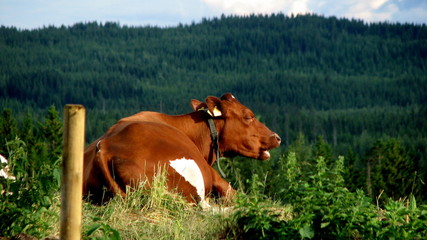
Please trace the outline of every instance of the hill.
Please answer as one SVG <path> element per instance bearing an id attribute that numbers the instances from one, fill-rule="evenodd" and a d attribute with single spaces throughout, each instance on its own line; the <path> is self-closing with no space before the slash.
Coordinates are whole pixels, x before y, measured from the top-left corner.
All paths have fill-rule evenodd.
<path id="1" fill-rule="evenodd" d="M 34 119 L 40 119 L 49 106 L 54 105 L 58 110 L 67 103 L 81 103 L 87 107 L 87 141 L 91 142 L 102 134 L 109 126 L 122 117 L 144 110 L 160 111 L 171 114 L 190 112 L 188 103 L 191 98 L 202 99 L 209 95 L 220 95 L 225 92 L 232 92 L 243 103 L 253 109 L 260 119 L 282 136 L 286 146 L 295 142 L 302 132 L 310 144 L 318 143 L 321 138 L 331 145 L 334 155 L 343 154 L 349 159 L 354 155 L 352 166 L 361 174 L 366 171 L 368 154 L 378 140 L 389 138 L 398 139 L 411 158 L 416 177 L 426 180 L 427 128 L 425 119 L 427 111 L 427 29 L 425 25 L 381 23 L 368 24 L 361 21 L 311 15 L 286 16 L 282 14 L 275 15 L 227 16 L 203 20 L 199 23 L 168 28 L 122 26 L 117 23 L 79 23 L 69 27 L 46 27 L 31 31 L 1 26 L 0 34 L 0 109 L 11 108 L 15 117 L 22 121 L 29 112 Z"/>

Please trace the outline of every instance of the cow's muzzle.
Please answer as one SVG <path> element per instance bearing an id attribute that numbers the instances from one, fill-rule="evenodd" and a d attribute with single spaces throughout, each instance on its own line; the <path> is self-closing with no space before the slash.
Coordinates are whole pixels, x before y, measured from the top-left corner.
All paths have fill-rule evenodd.
<path id="1" fill-rule="evenodd" d="M 280 136 L 276 133 L 274 133 L 273 136 L 276 140 L 277 142 L 277 146 L 276 147 L 280 146 L 281 142 L 281 140 Z"/>
<path id="2" fill-rule="evenodd" d="M 274 133 L 269 137 L 269 146 L 261 149 L 260 154 L 258 158 L 260 160 L 268 160 L 270 157 L 271 156 L 269 150 L 280 146 L 281 140 L 280 136 L 278 134 Z"/>

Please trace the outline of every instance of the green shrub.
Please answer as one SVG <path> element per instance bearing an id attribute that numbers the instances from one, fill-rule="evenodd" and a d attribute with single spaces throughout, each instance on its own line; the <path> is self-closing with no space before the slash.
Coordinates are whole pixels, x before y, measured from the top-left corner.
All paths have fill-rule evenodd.
<path id="1" fill-rule="evenodd" d="M 384 239 L 427 239 L 427 205 L 417 206 L 415 198 L 412 194 L 408 200 L 401 200 L 397 201 L 391 200 L 385 205 L 384 210 L 379 211 L 379 219 L 377 223 L 379 227 L 376 237 Z"/>
<path id="2" fill-rule="evenodd" d="M 413 195 L 406 201 L 402 200 L 398 201 L 389 200 L 384 209 L 374 204 L 372 200 L 361 189 L 351 193 L 344 185 L 343 175 L 344 169 L 344 160 L 341 156 L 335 160 L 329 169 L 324 158 L 320 156 L 316 158 L 312 165 L 307 166 L 307 162 L 304 162 L 304 172 L 301 170 L 302 166 L 292 151 L 285 157 L 280 158 L 278 166 L 269 176 L 274 176 L 271 180 L 260 181 L 258 175 L 253 175 L 250 183 L 250 187 L 247 194 L 238 194 L 236 210 L 232 216 L 233 225 L 231 225 L 235 237 L 243 239 L 424 239 L 427 235 L 427 216 L 426 206 L 417 206 Z M 266 191 L 265 182 L 272 182 L 275 184 Z M 270 194 L 274 192 L 273 196 L 266 196 L 265 191 Z"/>
<path id="3" fill-rule="evenodd" d="M 231 217 L 231 226 L 234 238 L 241 239 L 279 239 L 284 237 L 283 227 L 284 221 L 291 218 L 291 213 L 290 208 L 287 208 L 280 204 L 272 201 L 264 194 L 265 184 L 259 180 L 259 176 L 255 173 L 248 182 L 250 186 L 246 194 L 239 192 L 236 202 L 235 209 Z"/>
<path id="4" fill-rule="evenodd" d="M 7 143 L 9 150 L 9 159 L 10 172 L 16 179 L 14 180 L 1 178 L 1 185 L 5 193 L 0 195 L 0 225 L 0 229 L 3 236 L 13 236 L 23 232 L 34 236 L 41 237 L 43 232 L 47 231 L 51 227 L 49 223 L 43 220 L 47 215 L 53 215 L 57 214 L 48 210 L 53 203 L 55 194 L 59 190 L 60 182 L 60 158 L 53 162 L 46 161 L 46 158 L 30 158 L 28 154 L 28 146 L 21 140 L 18 138 Z M 46 154 L 41 147 L 41 155 Z"/>
<path id="5" fill-rule="evenodd" d="M 10 170 L 9 173 L 15 177 L 15 180 L 10 179 L 0 178 L 0 191 L 5 191 L 0 196 L 0 231 L 1 235 L 6 237 L 24 233 L 38 237 L 42 237 L 52 226 L 51 219 L 59 214 L 50 208 L 58 201 L 57 194 L 59 190 L 61 179 L 62 133 L 62 124 L 58 114 L 53 106 L 48 111 L 44 123 L 39 123 L 36 127 L 30 118 L 27 119 L 23 127 L 18 130 L 8 131 L 7 141 L 5 145 L 6 150 L 2 150 L 1 154 L 7 157 Z M 15 124 L 10 120 L 6 121 L 4 115 L 0 121 L 3 130 L 16 128 Z M 9 113 L 8 118 L 12 118 Z"/>

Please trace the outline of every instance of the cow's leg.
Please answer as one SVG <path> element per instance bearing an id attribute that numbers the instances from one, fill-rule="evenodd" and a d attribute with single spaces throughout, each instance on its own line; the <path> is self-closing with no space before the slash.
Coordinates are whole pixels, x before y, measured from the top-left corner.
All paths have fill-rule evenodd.
<path id="1" fill-rule="evenodd" d="M 236 192 L 230 184 L 220 176 L 216 170 L 211 167 L 211 169 L 213 180 L 213 187 L 218 193 L 223 200 L 227 203 L 231 203 L 234 198 L 236 194 Z"/>
<path id="2" fill-rule="evenodd" d="M 113 164 L 114 163 L 110 156 L 105 152 L 107 151 L 98 151 L 95 160 L 98 165 L 99 163 L 99 167 L 105 179 L 104 179 L 107 186 L 108 190 L 115 194 L 121 195 L 121 196 L 125 197 L 126 195 L 125 190 L 121 187 L 119 185 L 115 179 L 116 177 L 114 173 L 115 166 L 111 164 L 111 169 L 113 172 L 113 174 L 110 170 L 110 168 L 109 163 Z"/>

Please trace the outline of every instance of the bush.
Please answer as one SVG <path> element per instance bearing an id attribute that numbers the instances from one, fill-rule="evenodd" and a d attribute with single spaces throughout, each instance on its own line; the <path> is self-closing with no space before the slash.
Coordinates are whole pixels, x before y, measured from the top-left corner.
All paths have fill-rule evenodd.
<path id="1" fill-rule="evenodd" d="M 389 201 L 383 209 L 373 203 L 371 198 L 367 197 L 361 189 L 351 193 L 345 186 L 342 175 L 344 170 L 344 160 L 341 156 L 332 164 L 333 168 L 329 169 L 322 155 L 316 158 L 313 165 L 303 167 L 312 170 L 303 173 L 295 153 L 291 152 L 285 157 L 281 158 L 277 170 L 269 176 L 274 176 L 274 180 L 266 180 L 277 183 L 269 189 L 269 193 L 275 192 L 274 196 L 275 202 L 265 194 L 265 184 L 259 181 L 259 177 L 255 174 L 251 180 L 251 187 L 246 195 L 240 194 L 237 201 L 237 206 L 232 218 L 235 223 L 232 227 L 235 238 L 250 239 L 388 239 L 392 238 L 401 239 L 424 239 L 427 235 L 426 206 L 416 206 L 415 198 L 411 196 L 409 200 Z"/>
<path id="2" fill-rule="evenodd" d="M 251 185 L 247 193 L 239 192 L 236 202 L 235 210 L 232 215 L 230 223 L 234 238 L 241 239 L 279 239 L 285 236 L 283 229 L 284 220 L 289 220 L 291 217 L 291 208 L 287 208 L 280 204 L 272 201 L 263 193 L 265 188 L 264 182 L 260 182 L 258 174 L 254 174 L 251 179 L 247 181 Z"/>
<path id="3" fill-rule="evenodd" d="M 41 237 L 43 232 L 46 232 L 51 226 L 44 218 L 57 214 L 48 210 L 53 203 L 55 194 L 59 190 L 60 182 L 60 158 L 51 163 L 44 158 L 29 158 L 27 145 L 17 137 L 16 139 L 7 143 L 9 150 L 9 164 L 12 175 L 16 178 L 15 180 L 0 178 L 1 182 L 1 190 L 5 191 L 0 196 L 0 219 L 3 219 L 0 223 L 0 229 L 3 236 L 13 236 L 22 233 L 26 233 L 34 236 Z"/>
<path id="4" fill-rule="evenodd" d="M 57 195 L 60 186 L 61 170 L 62 140 L 62 124 L 54 107 L 50 107 L 44 123 L 39 123 L 37 128 L 28 117 L 24 127 L 18 130 L 14 124 L 10 126 L 10 120 L 6 121 L 4 117 L 0 119 L 2 129 L 16 129 L 13 131 L 9 131 L 8 140 L 5 145 L 7 152 L 0 152 L 7 157 L 11 175 L 15 176 L 14 180 L 10 179 L 0 178 L 0 217 L 0 231 L 3 236 L 14 236 L 21 233 L 24 233 L 38 237 L 42 237 L 45 232 L 52 228 L 50 220 L 59 214 L 49 208 L 58 201 Z M 11 119 L 10 112 L 5 110 L 9 113 L 7 118 Z M 21 135 L 22 139 L 18 136 Z"/>

